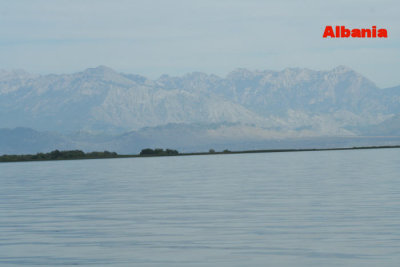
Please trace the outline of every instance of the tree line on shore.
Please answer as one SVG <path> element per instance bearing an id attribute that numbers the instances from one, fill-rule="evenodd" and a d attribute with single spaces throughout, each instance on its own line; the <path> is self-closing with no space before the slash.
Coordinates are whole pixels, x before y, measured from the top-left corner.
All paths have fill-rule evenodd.
<path id="1" fill-rule="evenodd" d="M 105 152 L 92 152 L 86 153 L 80 150 L 70 150 L 64 151 L 54 150 L 54 151 L 47 153 L 28 154 L 24 155 L 4 155 L 0 156 L 0 162 L 28 161 L 45 160 L 57 160 L 80 159 L 85 159 L 106 158 L 114 158 L 119 156 L 116 152 L 103 151 Z"/>
<path id="2" fill-rule="evenodd" d="M 90 152 L 86 153 L 80 150 L 69 150 L 63 151 L 55 150 L 48 153 L 27 154 L 23 155 L 7 155 L 7 154 L 0 156 L 0 162 L 6 162 L 29 161 L 52 160 L 59 160 L 82 159 L 91 159 L 110 158 L 127 157 L 127 155 L 120 155 L 115 152 L 103 151 L 105 152 Z M 140 154 L 136 155 L 128 155 L 131 156 L 140 156 L 144 157 L 149 156 L 172 156 L 179 155 L 179 152 L 177 150 L 167 149 L 162 149 L 158 148 L 154 149 L 147 148 L 141 150 Z"/>
<path id="3" fill-rule="evenodd" d="M 180 153 L 176 150 L 168 149 L 163 150 L 165 149 L 155 148 L 157 149 L 145 148 L 147 149 L 142 149 L 139 155 L 142 156 L 170 156 L 177 155 Z"/>
<path id="4" fill-rule="evenodd" d="M 7 154 L 0 156 L 0 162 L 36 161 L 45 160 L 61 160 L 84 159 L 118 158 L 141 157 L 176 156 L 180 155 L 181 156 L 195 155 L 224 154 L 254 153 L 289 152 L 312 151 L 321 151 L 344 150 L 374 149 L 393 148 L 400 148 L 400 145 L 395 145 L 393 146 L 380 146 L 358 147 L 327 148 L 282 149 L 257 150 L 231 151 L 226 149 L 220 152 L 216 152 L 213 148 L 207 152 L 203 152 L 181 153 L 176 150 L 168 149 L 162 149 L 158 148 L 154 149 L 148 148 L 144 149 L 143 148 L 139 154 L 129 155 L 120 155 L 115 152 L 103 151 L 105 152 L 90 152 L 86 153 L 80 150 L 73 150 L 61 151 L 57 150 L 47 153 L 43 153 L 19 155 L 7 155 Z"/>

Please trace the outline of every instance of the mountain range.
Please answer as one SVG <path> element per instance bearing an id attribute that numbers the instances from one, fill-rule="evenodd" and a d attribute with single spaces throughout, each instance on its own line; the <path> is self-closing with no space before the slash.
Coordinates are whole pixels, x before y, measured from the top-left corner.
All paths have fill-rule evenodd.
<path id="1" fill-rule="evenodd" d="M 120 73 L 102 65 L 72 74 L 35 75 L 22 71 L 0 71 L 0 154 L 27 151 L 40 151 L 57 147 L 69 148 L 79 146 L 89 149 L 104 148 L 133 153 L 143 146 L 160 145 L 189 150 L 202 147 L 191 144 L 195 141 L 205 146 L 242 144 L 272 140 L 304 138 L 328 138 L 368 136 L 400 136 L 400 87 L 380 89 L 370 80 L 348 67 L 339 66 L 331 70 L 319 71 L 301 68 L 288 68 L 281 71 L 252 71 L 244 69 L 234 70 L 225 77 L 196 72 L 177 77 L 165 75 L 153 80 L 140 75 Z M 30 140 L 30 144 L 21 145 L 18 140 Z M 13 139 L 8 138 L 16 132 L 25 136 L 14 135 Z"/>

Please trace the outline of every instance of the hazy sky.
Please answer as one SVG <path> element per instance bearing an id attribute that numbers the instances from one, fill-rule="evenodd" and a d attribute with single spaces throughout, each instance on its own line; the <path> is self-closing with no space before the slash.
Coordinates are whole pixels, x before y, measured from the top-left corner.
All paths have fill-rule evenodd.
<path id="1" fill-rule="evenodd" d="M 286 67 L 303 67 L 320 70 L 330 69 L 338 65 L 347 65 L 369 78 L 381 87 L 400 85 L 400 0 L 378 1 L 321 1 L 281 0 L 277 1 L 259 0 L 203 0 L 199 1 L 181 0 L 138 1 L 100 0 L 51 0 L 45 1 L 25 0 L 1 0 L 0 5 L 0 69 L 22 69 L 36 73 L 69 73 L 100 65 L 106 65 L 118 71 L 139 74 L 154 78 L 162 74 L 181 75 L 188 72 L 199 71 L 223 76 L 237 68 L 281 70 Z M 326 25 L 345 25 L 350 28 L 378 26 L 388 29 L 389 39 L 323 39 L 322 35 Z"/>

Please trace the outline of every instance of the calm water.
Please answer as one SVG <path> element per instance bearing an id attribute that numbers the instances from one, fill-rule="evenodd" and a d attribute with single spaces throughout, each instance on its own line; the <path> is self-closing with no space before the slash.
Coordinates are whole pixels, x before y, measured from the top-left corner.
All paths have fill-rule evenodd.
<path id="1" fill-rule="evenodd" d="M 181 157 L 12 163 L 0 164 L 0 266 L 36 265 L 159 266 L 400 266 L 400 149 L 227 155 Z"/>

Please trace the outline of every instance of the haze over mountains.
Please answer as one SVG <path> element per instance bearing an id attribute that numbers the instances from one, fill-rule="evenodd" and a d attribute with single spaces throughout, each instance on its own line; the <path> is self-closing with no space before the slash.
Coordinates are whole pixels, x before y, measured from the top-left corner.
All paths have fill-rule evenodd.
<path id="1" fill-rule="evenodd" d="M 324 137 L 352 137 L 364 135 L 400 136 L 400 87 L 382 89 L 360 74 L 344 66 L 340 66 L 328 71 L 316 71 L 308 69 L 288 68 L 281 71 L 253 71 L 238 69 L 223 77 L 195 72 L 179 77 L 164 75 L 154 81 L 139 75 L 119 73 L 105 66 L 100 66 L 77 73 L 57 75 L 36 75 L 20 71 L 0 71 L 0 129 L 0 153 L 24 153 L 59 147 L 67 148 L 78 147 L 116 150 L 133 153 L 145 145 L 157 144 L 182 149 L 202 149 L 193 143 L 204 144 L 204 148 L 214 145 L 241 144 L 245 150 L 245 144 L 275 139 Z M 18 140 L 8 141 L 15 127 L 31 128 L 35 131 L 19 128 L 17 132 L 27 134 Z M 30 141 L 31 145 L 23 145 L 23 140 Z M 52 136 L 43 139 L 44 134 Z M 52 142 L 45 145 L 45 140 Z"/>

